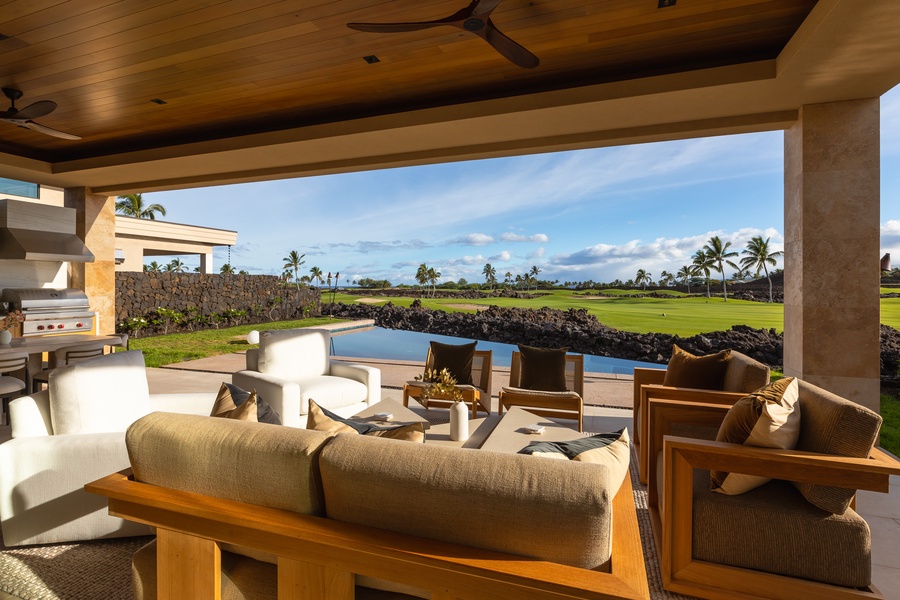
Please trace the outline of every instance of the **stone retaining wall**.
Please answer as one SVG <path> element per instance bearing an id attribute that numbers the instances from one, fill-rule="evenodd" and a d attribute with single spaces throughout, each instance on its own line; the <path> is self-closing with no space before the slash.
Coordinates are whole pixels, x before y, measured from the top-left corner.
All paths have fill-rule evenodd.
<path id="1" fill-rule="evenodd" d="M 203 322 L 202 317 L 219 316 L 226 320 L 227 315 L 243 314 L 240 319 L 243 324 L 300 318 L 307 316 L 318 316 L 321 304 L 319 289 L 285 286 L 277 276 L 253 275 L 236 275 L 160 272 L 116 272 L 116 318 L 118 331 L 128 331 L 128 327 L 122 324 L 136 318 L 145 318 L 149 323 L 144 327 L 149 333 L 158 329 L 151 323 L 159 308 L 197 317 L 193 323 L 168 324 L 168 332 L 214 326 L 217 321 Z"/>

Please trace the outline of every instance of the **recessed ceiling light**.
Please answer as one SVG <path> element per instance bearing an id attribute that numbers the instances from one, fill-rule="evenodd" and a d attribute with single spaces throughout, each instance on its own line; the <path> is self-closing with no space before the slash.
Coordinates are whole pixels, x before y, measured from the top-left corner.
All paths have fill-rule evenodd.
<path id="1" fill-rule="evenodd" d="M 164 105 L 168 103 L 165 100 L 157 98 L 153 99 L 150 101 L 158 105 Z"/>
<path id="2" fill-rule="evenodd" d="M 380 62 L 380 59 L 375 55 L 369 55 L 363 57 L 363 60 L 369 64 L 374 64 Z"/>
<path id="3" fill-rule="evenodd" d="M 658 0 L 658 8 L 663 8 L 673 6 L 676 4 L 676 0 Z"/>

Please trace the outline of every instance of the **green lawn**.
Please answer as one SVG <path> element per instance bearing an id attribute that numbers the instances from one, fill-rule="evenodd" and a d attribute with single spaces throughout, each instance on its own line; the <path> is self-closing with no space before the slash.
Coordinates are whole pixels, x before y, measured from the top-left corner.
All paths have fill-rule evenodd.
<path id="1" fill-rule="evenodd" d="M 143 338 L 130 338 L 129 349 L 142 350 L 148 367 L 158 367 L 163 365 L 212 356 L 236 352 L 250 347 L 241 336 L 245 336 L 252 330 L 262 331 L 276 329 L 286 329 L 315 326 L 327 323 L 334 323 L 342 320 L 325 317 L 279 322 L 247 325 Z"/>
<path id="2" fill-rule="evenodd" d="M 900 456 L 900 399 L 887 394 L 881 394 L 881 414 L 883 418 L 883 422 L 880 434 L 880 445 L 885 449 L 892 453 L 896 456 Z"/>
<path id="3" fill-rule="evenodd" d="M 604 324 L 621 330 L 640 333 L 656 332 L 688 336 L 700 333 L 727 329 L 734 325 L 743 324 L 758 328 L 773 328 L 783 332 L 783 305 L 730 299 L 725 303 L 721 297 L 696 297 L 665 299 L 660 298 L 610 297 L 587 296 L 570 290 L 554 290 L 532 299 L 496 298 L 477 300 L 430 298 L 422 299 L 423 305 L 432 309 L 473 312 L 460 306 L 472 305 L 532 308 L 548 307 L 564 310 L 571 308 L 585 308 Z M 900 330 L 900 298 L 881 298 L 881 322 Z M 362 296 L 337 293 L 335 302 L 356 303 Z M 382 297 L 384 302 L 390 301 L 398 306 L 410 306 L 413 297 L 388 298 Z"/>

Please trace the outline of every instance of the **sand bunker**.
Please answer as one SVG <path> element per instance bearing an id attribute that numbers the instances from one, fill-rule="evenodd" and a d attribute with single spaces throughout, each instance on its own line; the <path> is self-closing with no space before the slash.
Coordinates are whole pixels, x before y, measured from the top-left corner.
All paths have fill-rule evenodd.
<path id="1" fill-rule="evenodd" d="M 387 302 L 390 298 L 380 298 L 367 297 L 361 298 L 355 300 L 360 303 L 371 304 L 382 303 Z"/>
<path id="2" fill-rule="evenodd" d="M 466 310 L 470 310 L 483 311 L 488 309 L 488 306 L 471 304 L 446 304 L 445 306 L 458 309 Z"/>

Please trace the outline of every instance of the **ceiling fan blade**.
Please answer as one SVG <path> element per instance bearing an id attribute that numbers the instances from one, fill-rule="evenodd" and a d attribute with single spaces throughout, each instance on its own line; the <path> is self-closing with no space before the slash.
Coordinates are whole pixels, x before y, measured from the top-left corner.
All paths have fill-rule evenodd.
<path id="1" fill-rule="evenodd" d="M 487 25 L 483 31 L 476 33 L 482 37 L 502 55 L 513 63 L 524 68 L 536 68 L 540 63 L 540 59 L 525 48 L 504 34 L 498 29 L 494 25 L 491 20 L 487 20 Z"/>
<path id="2" fill-rule="evenodd" d="M 33 121 L 27 121 L 21 126 L 55 137 L 68 140 L 81 140 L 81 137 L 41 125 Z"/>
<path id="3" fill-rule="evenodd" d="M 347 27 L 359 31 L 377 33 L 387 33 L 417 31 L 449 24 L 441 21 L 429 21 L 427 22 L 387 23 L 348 23 Z"/>
<path id="4" fill-rule="evenodd" d="M 502 1 L 503 0 L 476 0 L 473 4 L 471 14 L 471 16 L 487 19 Z"/>
<path id="5" fill-rule="evenodd" d="M 28 120 L 42 117 L 47 115 L 56 110 L 57 104 L 52 101 L 39 101 L 19 110 L 15 115 L 15 118 Z"/>

